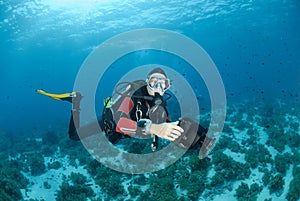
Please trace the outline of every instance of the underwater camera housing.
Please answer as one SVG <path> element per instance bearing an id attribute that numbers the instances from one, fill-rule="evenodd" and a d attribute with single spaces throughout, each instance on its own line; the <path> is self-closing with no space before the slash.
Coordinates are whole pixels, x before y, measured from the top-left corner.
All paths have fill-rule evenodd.
<path id="1" fill-rule="evenodd" d="M 189 118 L 183 118 L 179 121 L 178 125 L 185 131 L 181 134 L 182 135 L 172 142 L 179 147 L 185 149 L 194 148 L 195 146 L 199 147 L 197 146 L 201 147 L 206 135 L 207 131 L 207 129 L 203 127 L 199 124 L 195 122 Z"/>

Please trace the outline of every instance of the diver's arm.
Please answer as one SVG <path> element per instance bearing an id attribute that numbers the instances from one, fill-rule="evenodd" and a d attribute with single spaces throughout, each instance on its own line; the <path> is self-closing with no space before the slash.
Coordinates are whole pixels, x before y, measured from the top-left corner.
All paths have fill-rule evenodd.
<path id="1" fill-rule="evenodd" d="M 122 133 L 126 135 L 131 135 L 136 134 L 137 127 L 136 122 L 126 117 L 121 117 L 118 121 L 116 126 L 116 130 L 117 132 Z"/>
<path id="2" fill-rule="evenodd" d="M 114 120 L 116 124 L 116 130 L 119 134 L 120 133 L 127 135 L 131 135 L 138 134 L 142 133 L 142 129 L 137 126 L 137 122 L 131 119 L 130 117 L 130 113 L 133 109 L 135 106 L 133 100 L 129 97 L 125 97 L 118 109 L 116 111 L 114 115 Z"/>

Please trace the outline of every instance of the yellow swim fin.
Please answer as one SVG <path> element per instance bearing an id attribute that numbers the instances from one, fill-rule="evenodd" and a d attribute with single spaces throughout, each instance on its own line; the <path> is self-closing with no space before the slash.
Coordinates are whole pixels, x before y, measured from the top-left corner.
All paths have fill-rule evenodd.
<path id="1" fill-rule="evenodd" d="M 65 100 L 69 101 L 73 100 L 71 98 L 76 96 L 76 92 L 72 92 L 60 94 L 49 93 L 44 91 L 44 90 L 39 89 L 35 91 L 38 93 L 49 97 L 50 97 L 56 100 Z"/>

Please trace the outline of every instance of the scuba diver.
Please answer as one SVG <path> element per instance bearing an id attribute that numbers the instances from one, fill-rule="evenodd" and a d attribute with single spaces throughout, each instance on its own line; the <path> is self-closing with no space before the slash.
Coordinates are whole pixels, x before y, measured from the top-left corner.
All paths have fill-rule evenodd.
<path id="1" fill-rule="evenodd" d="M 126 87 L 121 88 L 126 90 L 122 92 L 117 88 L 125 83 L 119 83 L 115 88 L 115 94 L 119 96 L 115 100 L 113 95 L 106 99 L 102 115 L 98 121 L 80 127 L 80 102 L 83 96 L 78 92 L 74 92 L 62 94 L 56 94 L 48 93 L 42 90 L 37 90 L 38 93 L 59 100 L 68 101 L 72 103 L 72 109 L 69 127 L 69 137 L 73 140 L 79 140 L 98 133 L 95 124 L 99 124 L 101 128 L 105 133 L 109 141 L 114 144 L 124 137 L 153 138 L 151 148 L 154 152 L 158 146 L 158 139 L 160 138 L 168 140 L 172 142 L 176 145 L 184 149 L 202 148 L 201 147 L 206 137 L 207 129 L 203 127 L 199 124 L 188 118 L 183 118 L 178 121 L 172 122 L 166 107 L 168 99 L 171 95 L 165 92 L 170 88 L 171 82 L 162 68 L 154 68 L 147 76 L 147 80 L 138 80 L 134 82 L 126 82 Z M 85 134 L 79 136 L 78 133 Z M 164 96 L 170 96 L 167 98 Z"/>

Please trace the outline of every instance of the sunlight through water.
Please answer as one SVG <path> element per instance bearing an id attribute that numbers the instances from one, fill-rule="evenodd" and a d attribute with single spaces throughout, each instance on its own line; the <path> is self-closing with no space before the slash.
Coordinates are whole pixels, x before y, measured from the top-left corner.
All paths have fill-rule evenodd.
<path id="1" fill-rule="evenodd" d="M 76 8 L 82 10 L 86 10 L 91 9 L 100 5 L 101 4 L 111 3 L 116 2 L 116 0 L 112 1 L 113 0 L 45 0 L 40 2 L 43 3 L 41 4 L 47 5 L 51 8 L 55 8 L 53 9 L 60 8 Z"/>

